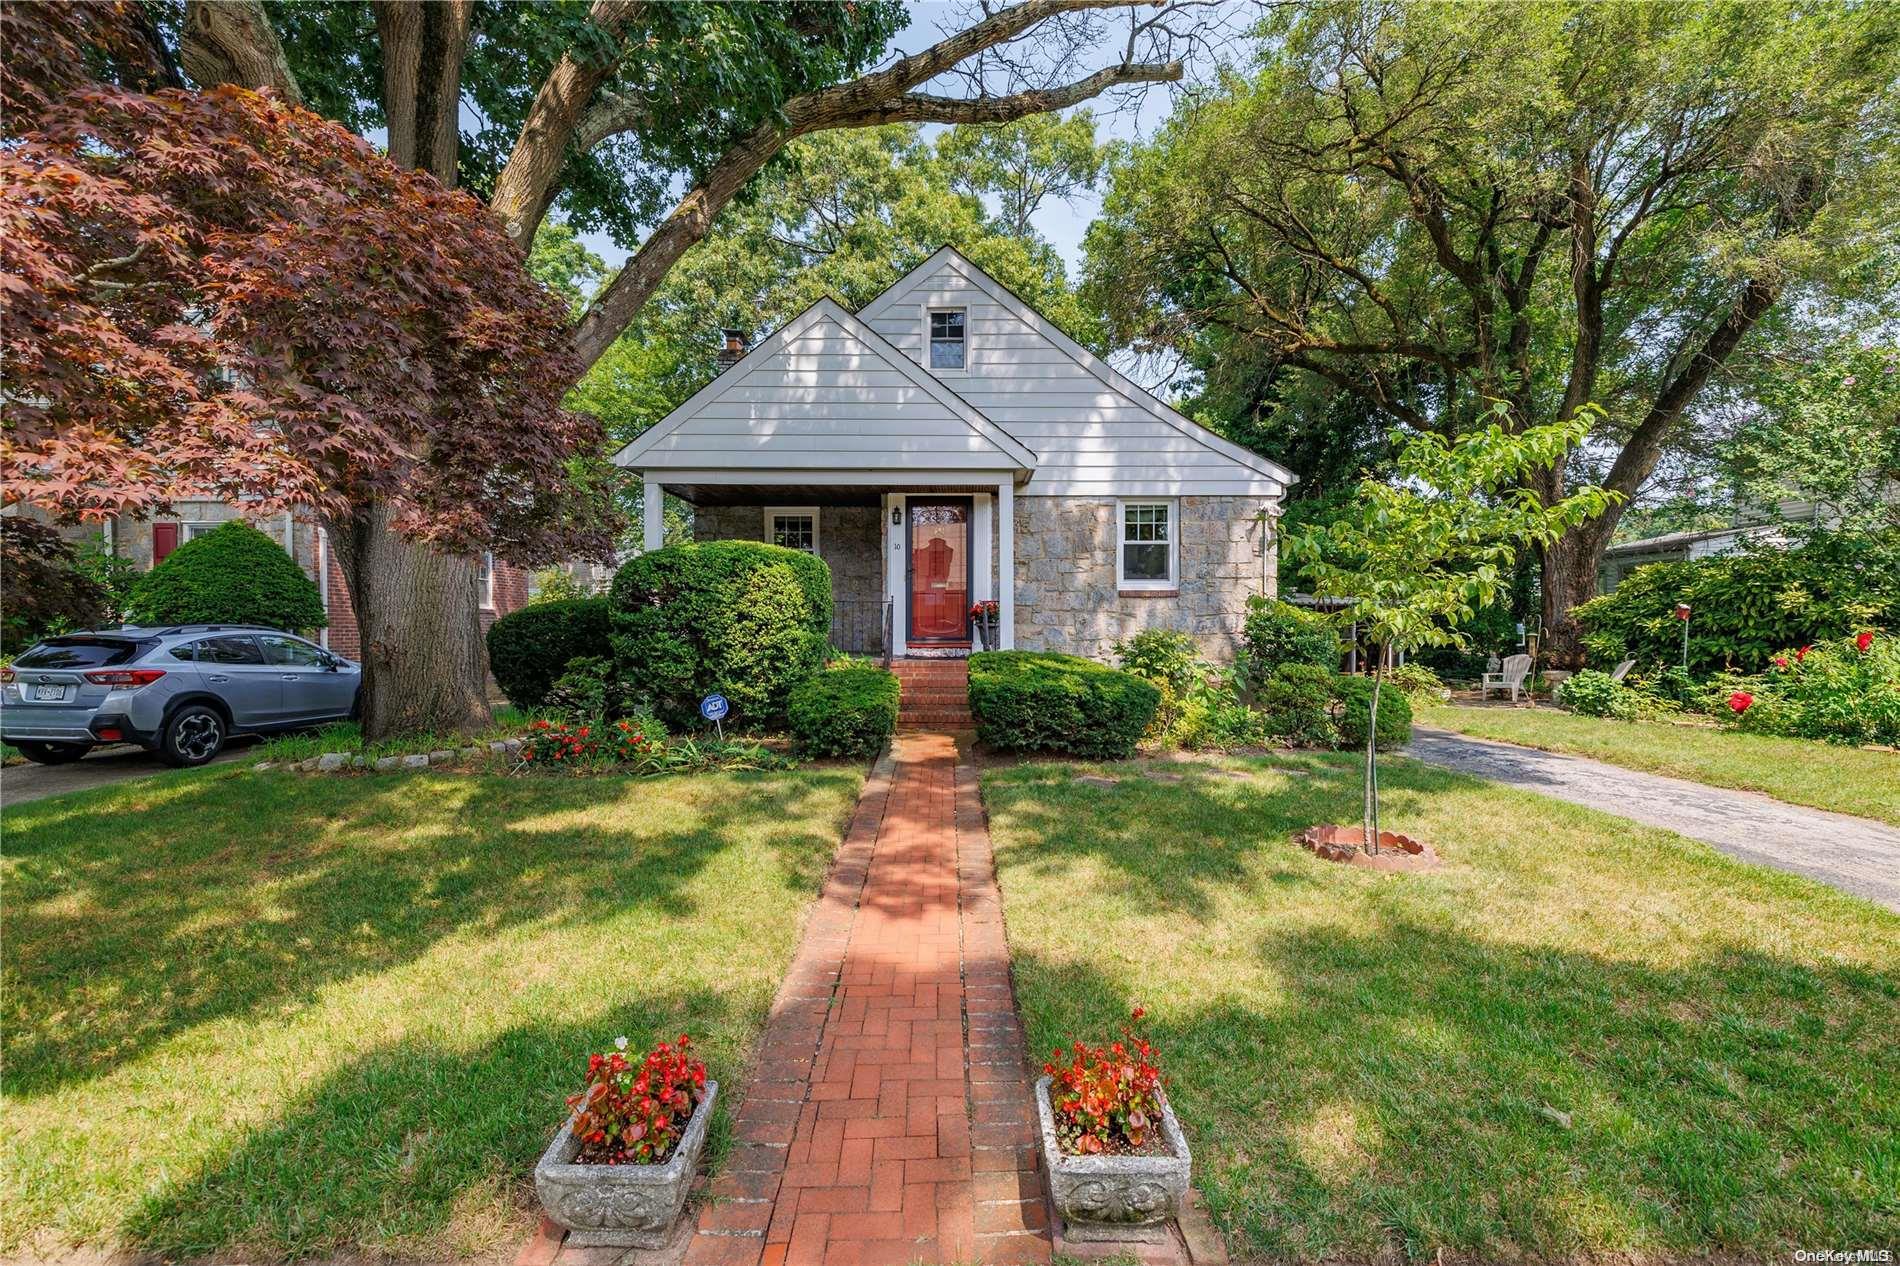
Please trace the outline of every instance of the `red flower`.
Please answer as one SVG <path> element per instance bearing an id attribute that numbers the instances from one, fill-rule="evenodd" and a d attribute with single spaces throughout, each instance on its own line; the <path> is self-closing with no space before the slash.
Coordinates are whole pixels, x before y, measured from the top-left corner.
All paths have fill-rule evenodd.
<path id="1" fill-rule="evenodd" d="M 1773 662 L 1778 668 L 1785 669 L 1789 667 L 1789 662 L 1786 656 L 1776 656 Z"/>
<path id="2" fill-rule="evenodd" d="M 1873 631 L 1863 631 L 1855 638 L 1855 644 L 1858 651 L 1865 654 L 1870 648 L 1874 639 Z"/>
<path id="3" fill-rule="evenodd" d="M 1728 706 L 1738 715 L 1745 713 L 1754 701 L 1754 696 L 1747 691 L 1736 691 L 1728 698 Z"/>
<path id="4" fill-rule="evenodd" d="M 1798 649 L 1796 656 L 1797 663 L 1803 661 L 1812 648 L 1811 645 L 1805 645 Z"/>

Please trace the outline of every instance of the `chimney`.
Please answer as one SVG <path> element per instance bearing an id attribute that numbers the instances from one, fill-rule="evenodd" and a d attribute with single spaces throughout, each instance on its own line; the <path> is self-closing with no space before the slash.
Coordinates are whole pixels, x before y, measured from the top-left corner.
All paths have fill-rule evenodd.
<path id="1" fill-rule="evenodd" d="M 718 354 L 718 364 L 721 372 L 735 364 L 745 356 L 747 349 L 747 332 L 741 329 L 727 328 L 722 331 L 723 337 L 723 345 Z"/>

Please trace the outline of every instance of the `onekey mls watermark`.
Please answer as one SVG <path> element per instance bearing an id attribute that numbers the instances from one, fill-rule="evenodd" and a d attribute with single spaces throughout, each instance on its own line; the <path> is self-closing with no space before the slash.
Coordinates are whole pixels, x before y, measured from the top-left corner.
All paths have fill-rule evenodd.
<path id="1" fill-rule="evenodd" d="M 1895 1250 L 1886 1248 L 1858 1248 L 1854 1249 L 1823 1249 L 1819 1250 L 1799 1249 L 1793 1252 L 1793 1261 L 1797 1263 L 1815 1263 L 1824 1266 L 1873 1266 L 1895 1262 Z"/>

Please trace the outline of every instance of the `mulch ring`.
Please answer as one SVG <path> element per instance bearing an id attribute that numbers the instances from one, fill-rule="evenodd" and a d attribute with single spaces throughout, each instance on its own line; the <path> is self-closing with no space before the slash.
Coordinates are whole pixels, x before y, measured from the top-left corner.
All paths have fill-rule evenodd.
<path id="1" fill-rule="evenodd" d="M 1329 825 L 1308 827 L 1295 837 L 1297 842 L 1323 859 L 1388 873 L 1416 873 L 1437 869 L 1443 862 L 1431 846 L 1395 832 L 1381 831 L 1378 836 L 1379 853 L 1369 854 L 1363 849 L 1364 833 L 1362 826 Z"/>

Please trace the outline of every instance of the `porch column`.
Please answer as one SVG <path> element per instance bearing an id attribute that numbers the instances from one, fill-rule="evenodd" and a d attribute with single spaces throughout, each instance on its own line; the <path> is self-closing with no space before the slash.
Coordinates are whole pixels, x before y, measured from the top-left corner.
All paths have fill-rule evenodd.
<path id="1" fill-rule="evenodd" d="M 661 549 L 664 543 L 663 489 L 658 479 L 652 475 L 643 478 L 643 550 L 650 551 Z"/>
<path id="2" fill-rule="evenodd" d="M 995 506 L 995 517 L 998 547 L 997 566 L 997 599 L 999 606 L 1000 645 L 1003 650 L 1015 649 L 1014 564 L 1014 547 L 1013 480 L 1005 479 L 998 482 Z"/>

